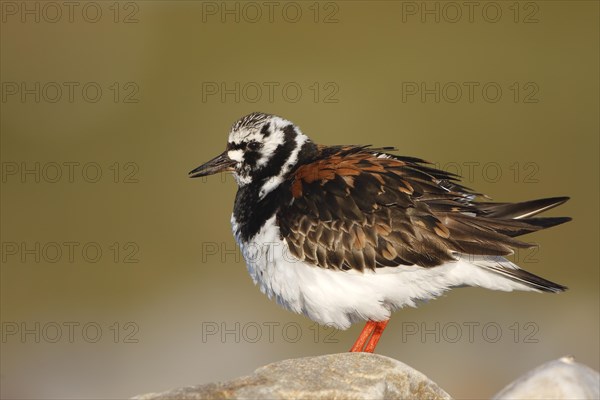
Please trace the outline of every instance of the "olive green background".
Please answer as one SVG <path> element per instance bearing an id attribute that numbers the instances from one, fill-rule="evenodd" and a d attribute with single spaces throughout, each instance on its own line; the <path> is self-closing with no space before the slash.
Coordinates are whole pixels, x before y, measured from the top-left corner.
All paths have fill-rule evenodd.
<path id="1" fill-rule="evenodd" d="M 597 1 L 542 1 L 517 3 L 517 23 L 513 2 L 496 1 L 487 10 L 487 20 L 498 7 L 502 13 L 497 23 L 485 20 L 482 1 L 469 21 L 466 7 L 456 23 L 453 9 L 440 2 L 296 2 L 281 15 L 285 2 L 278 2 L 270 22 L 265 4 L 257 2 L 263 13 L 256 23 L 255 10 L 230 1 L 226 7 L 240 13 L 220 15 L 222 3 L 139 1 L 116 5 L 120 12 L 115 23 L 114 2 L 96 2 L 103 12 L 98 23 L 87 22 L 76 8 L 72 23 L 65 14 L 56 23 L 4 13 L 1 31 L 1 154 L 4 172 L 1 197 L 1 302 L 2 340 L 0 384 L 3 398 L 124 398 L 141 393 L 231 378 L 277 360 L 347 351 L 363 326 L 356 325 L 346 332 L 317 329 L 310 320 L 281 309 L 252 284 L 231 234 L 229 220 L 236 188 L 231 176 L 190 181 L 187 172 L 223 150 L 230 125 L 239 117 L 255 110 L 278 114 L 296 122 L 316 143 L 396 145 L 402 154 L 422 157 L 466 176 L 466 184 L 502 202 L 568 194 L 572 201 L 549 214 L 573 216 L 573 222 L 526 238 L 540 245 L 538 251 L 517 254 L 520 266 L 571 288 L 560 295 L 460 289 L 416 309 L 396 311 L 377 351 L 416 367 L 458 398 L 488 397 L 525 371 L 569 353 L 592 368 L 599 369 L 599 204 L 599 10 Z M 77 82 L 72 103 L 65 92 L 55 103 L 51 84 L 36 103 L 34 95 L 8 95 L 12 85 Z M 53 263 L 50 242 L 66 248 L 65 242 L 78 242 L 72 263 L 65 252 Z M 85 99 L 80 89 L 91 81 L 102 87 L 102 97 L 95 103 Z M 430 90 L 440 83 L 440 98 L 405 93 L 424 82 Z M 87 242 L 103 250 L 99 262 L 88 262 L 80 253 Z M 36 242 L 49 251 L 36 262 L 33 254 L 13 254 L 14 248 L 34 248 Z M 35 330 L 38 322 L 40 337 L 8 333 L 13 326 Z M 440 17 L 406 14 L 412 9 L 440 9 Z M 85 163 L 97 163 L 103 176 L 94 184 L 95 168 L 81 172 Z M 38 162 L 42 176 L 20 175 L 22 167 L 33 168 Z M 238 95 L 206 92 L 214 87 L 234 90 L 239 82 Z M 234 333 L 206 335 L 221 324 Z M 96 325 L 103 329 L 97 343 L 90 343 Z M 66 163 L 78 163 L 70 183 Z M 62 336 L 53 344 L 56 323 L 62 327 Z M 54 163 L 62 165 L 59 179 L 55 179 Z M 468 99 L 467 85 L 474 85 L 473 100 Z M 298 7 L 302 13 L 298 22 L 291 22 Z M 76 324 L 71 339 L 65 324 Z M 126 103 L 123 97 L 137 87 L 136 93 Z M 90 322 L 92 327 L 84 336 L 80 329 Z M 496 86 L 503 95 L 492 103 Z M 465 89 L 455 103 L 457 85 Z M 117 81 L 120 99 L 113 98 Z M 115 255 L 114 242 L 122 249 Z"/>

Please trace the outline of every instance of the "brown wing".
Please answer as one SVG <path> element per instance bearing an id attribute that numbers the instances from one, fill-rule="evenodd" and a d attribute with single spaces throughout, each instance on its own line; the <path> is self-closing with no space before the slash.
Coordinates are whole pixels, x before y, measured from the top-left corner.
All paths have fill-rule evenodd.
<path id="1" fill-rule="evenodd" d="M 378 267 L 405 265 L 435 266 L 454 259 L 454 253 L 504 255 L 512 253 L 511 247 L 530 247 L 512 237 L 542 228 L 520 220 L 487 217 L 473 200 L 478 194 L 459 184 L 455 175 L 429 167 L 420 159 L 390 155 L 380 152 L 387 149 L 371 149 L 364 147 L 325 147 L 320 149 L 320 156 L 313 162 L 300 166 L 294 173 L 290 183 L 293 199 L 291 204 L 279 210 L 277 217 L 281 232 L 294 256 L 324 268 L 341 269 L 374 269 Z"/>

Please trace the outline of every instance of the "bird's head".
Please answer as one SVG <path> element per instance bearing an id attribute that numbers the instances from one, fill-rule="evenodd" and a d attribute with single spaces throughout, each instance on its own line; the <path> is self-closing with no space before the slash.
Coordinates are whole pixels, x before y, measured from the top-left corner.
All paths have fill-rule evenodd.
<path id="1" fill-rule="evenodd" d="M 253 183 L 259 183 L 263 184 L 262 196 L 270 191 L 270 186 L 276 187 L 298 162 L 299 155 L 303 147 L 314 146 L 308 137 L 301 132 L 299 128 L 289 121 L 277 116 L 256 112 L 245 116 L 234 123 L 229 134 L 226 150 L 221 154 L 190 172 L 190 177 L 201 177 L 225 171 L 233 171 L 235 179 L 240 187 Z"/>

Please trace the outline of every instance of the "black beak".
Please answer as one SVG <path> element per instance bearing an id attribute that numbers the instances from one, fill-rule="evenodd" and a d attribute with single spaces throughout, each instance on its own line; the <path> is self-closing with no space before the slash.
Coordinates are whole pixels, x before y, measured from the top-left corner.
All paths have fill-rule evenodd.
<path id="1" fill-rule="evenodd" d="M 235 161 L 230 159 L 227 154 L 227 151 L 223 152 L 223 153 L 202 165 L 189 172 L 189 177 L 194 178 L 206 176 L 215 174 L 220 172 L 227 171 L 233 171 L 236 163 Z"/>

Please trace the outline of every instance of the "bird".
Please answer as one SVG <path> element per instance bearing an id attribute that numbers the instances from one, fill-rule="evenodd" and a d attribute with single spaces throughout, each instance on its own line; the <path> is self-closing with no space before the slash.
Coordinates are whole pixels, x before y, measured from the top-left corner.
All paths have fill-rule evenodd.
<path id="1" fill-rule="evenodd" d="M 344 330 L 354 323 L 366 321 L 365 326 L 350 351 L 373 353 L 393 312 L 404 307 L 412 307 L 438 297 L 451 289 L 461 287 L 478 287 L 502 291 L 562 292 L 568 288 L 521 269 L 507 258 L 515 249 L 533 247 L 517 237 L 570 221 L 570 217 L 535 217 L 541 213 L 566 202 L 569 197 L 554 197 L 514 203 L 492 202 L 490 198 L 462 185 L 459 175 L 438 169 L 421 158 L 396 155 L 395 147 L 374 147 L 370 145 L 317 145 L 293 123 L 277 115 L 255 112 L 238 119 L 232 126 L 224 152 L 189 172 L 189 177 L 195 178 L 231 171 L 238 186 L 231 218 L 232 229 L 252 279 L 262 292 L 286 309 L 306 316 L 319 324 Z"/>

